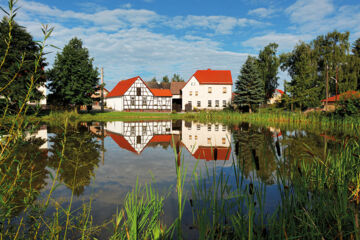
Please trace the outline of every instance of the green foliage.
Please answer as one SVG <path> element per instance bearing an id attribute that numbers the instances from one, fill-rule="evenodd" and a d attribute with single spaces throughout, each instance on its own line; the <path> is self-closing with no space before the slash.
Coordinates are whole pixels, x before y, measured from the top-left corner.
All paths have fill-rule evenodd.
<path id="1" fill-rule="evenodd" d="M 260 74 L 265 86 L 265 101 L 269 100 L 273 96 L 274 92 L 278 85 L 278 79 L 279 79 L 277 75 L 280 64 L 280 61 L 276 54 L 277 52 L 278 44 L 274 43 L 270 43 L 262 50 L 260 52 L 258 58 L 258 62 Z"/>
<path id="2" fill-rule="evenodd" d="M 352 52 L 355 56 L 360 57 L 360 38 L 358 38 L 354 43 L 353 45 Z"/>
<path id="3" fill-rule="evenodd" d="M 351 116 L 360 116 L 360 93 L 357 95 L 352 95 L 348 97 L 344 96 L 340 97 L 340 98 L 337 104 L 338 104 L 336 111 L 336 114 L 342 116 L 342 117 Z"/>
<path id="4" fill-rule="evenodd" d="M 166 75 L 162 78 L 162 82 L 165 83 L 169 83 L 170 81 L 168 76 Z"/>
<path id="5" fill-rule="evenodd" d="M 235 92 L 236 94 L 233 102 L 239 106 L 248 106 L 250 111 L 254 110 L 258 105 L 264 102 L 264 94 L 265 96 L 264 87 L 264 83 L 261 78 L 258 67 L 257 62 L 257 58 L 249 56 L 244 64 L 241 69 L 240 74 L 235 84 L 236 91 Z"/>
<path id="6" fill-rule="evenodd" d="M 98 69 L 93 67 L 93 58 L 90 58 L 88 50 L 84 48 L 81 40 L 77 38 L 73 38 L 69 42 L 63 49 L 62 52 L 57 54 L 53 67 L 48 73 L 49 87 L 52 94 L 49 95 L 49 100 L 52 104 L 56 104 L 66 106 L 72 105 L 73 106 L 88 105 L 92 104 L 91 94 L 95 91 L 95 89 L 98 84 L 99 77 Z"/>
<path id="7" fill-rule="evenodd" d="M 39 100 L 44 97 L 42 93 L 35 88 L 40 86 L 44 86 L 46 80 L 43 68 L 46 66 L 45 60 L 41 55 L 41 46 L 33 40 L 32 36 L 27 32 L 25 28 L 20 26 L 14 20 L 11 24 L 11 39 L 9 39 L 9 32 L 10 28 L 9 21 L 9 17 L 4 17 L 0 23 L 0 62 L 6 59 L 2 67 L 0 75 L 0 95 L 5 97 L 12 106 L 12 108 L 19 109 L 21 104 L 29 100 Z M 39 57 L 38 70 L 34 74 L 34 63 Z M 9 48 L 7 43 L 10 43 Z"/>
<path id="8" fill-rule="evenodd" d="M 184 78 L 183 80 L 179 74 L 174 74 L 171 80 L 171 82 L 184 82 Z"/>

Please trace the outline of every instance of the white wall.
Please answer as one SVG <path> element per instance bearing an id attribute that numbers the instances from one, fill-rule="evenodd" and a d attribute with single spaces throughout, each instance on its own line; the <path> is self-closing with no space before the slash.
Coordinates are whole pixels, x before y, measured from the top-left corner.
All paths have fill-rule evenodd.
<path id="1" fill-rule="evenodd" d="M 121 96 L 119 97 L 115 97 L 107 98 L 105 99 L 106 105 L 107 107 L 117 111 L 123 111 L 123 97 Z"/>
<path id="2" fill-rule="evenodd" d="M 185 106 L 190 100 L 192 103 L 192 107 L 199 109 L 210 109 L 219 110 L 223 109 L 223 100 L 225 100 L 228 106 L 231 101 L 232 85 L 208 84 L 200 84 L 194 76 L 187 82 L 187 83 L 182 90 L 182 99 L 183 97 L 182 106 L 182 110 L 185 110 Z M 215 101 L 219 99 L 219 107 L 215 107 Z M 212 89 L 212 93 L 208 93 L 208 89 L 210 86 Z M 208 107 L 208 100 L 211 100 L 211 107 Z M 200 107 L 197 107 L 197 102 L 200 101 Z M 224 86 L 226 89 L 226 93 L 223 93 Z M 199 93 L 196 97 L 196 90 Z M 192 93 L 190 96 L 190 92 Z"/>

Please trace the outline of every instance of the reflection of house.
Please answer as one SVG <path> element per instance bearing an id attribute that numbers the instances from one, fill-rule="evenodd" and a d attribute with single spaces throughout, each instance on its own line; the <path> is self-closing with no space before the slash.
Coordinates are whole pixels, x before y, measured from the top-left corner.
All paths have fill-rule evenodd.
<path id="1" fill-rule="evenodd" d="M 32 134 L 28 133 L 27 134 L 26 139 L 34 138 L 35 139 L 43 139 L 41 140 L 46 141 L 38 148 L 41 150 L 47 150 L 49 147 L 48 136 L 47 127 L 46 125 L 42 125 L 39 130 L 35 133 Z"/>
<path id="2" fill-rule="evenodd" d="M 182 89 L 182 110 L 203 109 L 211 109 L 220 110 L 227 106 L 231 102 L 232 90 L 232 80 L 231 71 L 227 70 L 213 70 L 209 69 L 207 70 L 199 70 L 193 75 Z"/>
<path id="3" fill-rule="evenodd" d="M 153 122 L 108 122 L 105 128 L 108 136 L 109 136 L 122 148 L 137 154 L 140 154 L 149 144 L 171 142 L 172 137 L 171 135 L 172 121 L 155 121 Z"/>
<path id="4" fill-rule="evenodd" d="M 230 155 L 231 151 L 231 134 L 227 126 L 220 124 L 206 124 L 196 123 L 192 124 L 183 122 L 182 131 L 182 142 L 188 150 L 196 159 L 213 160 L 229 160 Z"/>
<path id="5" fill-rule="evenodd" d="M 169 89 L 152 89 L 148 87 L 141 77 L 138 76 L 127 80 L 120 81 L 114 88 L 106 97 L 106 103 L 107 107 L 120 111 L 166 111 L 171 111 L 172 107 L 172 95 Z"/>
<path id="6" fill-rule="evenodd" d="M 268 101 L 268 104 L 274 104 L 280 102 L 282 97 L 284 93 L 285 92 L 279 89 L 275 89 L 274 93 L 273 94 L 272 99 L 271 97 Z"/>

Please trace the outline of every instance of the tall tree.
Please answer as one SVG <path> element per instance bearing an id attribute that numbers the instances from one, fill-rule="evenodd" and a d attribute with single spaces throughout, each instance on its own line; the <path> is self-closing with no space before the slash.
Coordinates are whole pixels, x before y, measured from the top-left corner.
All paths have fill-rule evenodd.
<path id="1" fill-rule="evenodd" d="M 257 59 L 249 55 L 247 59 L 242 67 L 239 75 L 235 84 L 236 89 L 235 94 L 234 103 L 240 106 L 248 106 L 250 113 L 257 106 L 264 102 L 264 94 L 265 96 L 264 87 L 264 82 L 263 82 L 258 68 Z"/>
<path id="2" fill-rule="evenodd" d="M 162 82 L 165 83 L 169 83 L 170 81 L 168 76 L 166 75 L 162 78 Z"/>
<path id="3" fill-rule="evenodd" d="M 352 51 L 355 56 L 360 57 L 360 38 L 359 38 L 354 42 L 353 46 Z"/>
<path id="4" fill-rule="evenodd" d="M 265 99 L 266 101 L 272 97 L 276 88 L 278 87 L 278 79 L 279 79 L 277 75 L 280 64 L 280 61 L 276 54 L 277 52 L 278 44 L 274 43 L 270 43 L 262 50 L 260 51 L 258 59 L 259 70 L 263 81 L 264 82 L 265 92 Z"/>
<path id="5" fill-rule="evenodd" d="M 281 68 L 284 72 L 286 69 L 291 77 L 291 82 L 285 82 L 285 86 L 286 92 L 290 93 L 290 103 L 301 108 L 313 107 L 319 104 L 320 95 L 323 84 L 318 84 L 317 71 L 317 65 L 316 60 L 313 55 L 313 52 L 309 44 L 303 42 L 298 43 L 294 49 L 291 53 L 283 54 L 280 56 L 281 62 Z"/>
<path id="6" fill-rule="evenodd" d="M 83 44 L 81 40 L 77 38 L 73 38 L 69 42 L 63 49 L 62 52 L 57 54 L 53 68 L 48 73 L 49 87 L 52 93 L 49 97 L 49 100 L 54 103 L 61 104 L 64 106 L 71 105 L 78 107 L 82 105 L 88 105 L 92 103 L 91 95 L 94 91 L 95 87 L 98 85 L 99 77 L 98 69 L 93 67 L 93 58 L 89 57 L 88 49 L 83 47 Z"/>
<path id="7" fill-rule="evenodd" d="M 171 80 L 173 82 L 184 82 L 184 79 L 181 78 L 179 74 L 174 74 Z"/>
<path id="8" fill-rule="evenodd" d="M 46 78 L 43 70 L 46 65 L 44 58 L 41 58 L 38 69 L 36 74 L 32 74 L 35 72 L 34 65 L 35 62 L 40 53 L 40 47 L 33 39 L 31 35 L 27 32 L 25 28 L 19 25 L 15 22 L 13 22 L 12 37 L 9 51 L 0 74 L 0 89 L 3 89 L 0 94 L 10 101 L 15 108 L 20 103 L 24 101 L 30 86 L 32 76 L 34 76 L 34 84 L 31 92 L 30 93 L 30 100 L 38 100 L 43 97 L 42 92 L 38 91 L 37 87 L 45 85 Z M 8 18 L 4 17 L 0 23 L 0 62 L 5 54 L 7 47 L 6 41 L 9 33 L 9 27 Z M 16 78 L 12 82 L 12 78 L 16 75 Z M 23 65 L 20 64 L 22 60 L 23 55 Z"/>

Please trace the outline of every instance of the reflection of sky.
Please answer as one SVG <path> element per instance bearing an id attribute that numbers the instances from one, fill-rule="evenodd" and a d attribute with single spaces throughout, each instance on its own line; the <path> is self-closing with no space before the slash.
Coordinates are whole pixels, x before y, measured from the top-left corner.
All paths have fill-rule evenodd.
<path id="1" fill-rule="evenodd" d="M 173 221 L 177 216 L 177 194 L 175 190 L 176 178 L 176 169 L 173 149 L 170 144 L 166 149 L 166 144 L 148 146 L 138 155 L 121 147 L 110 137 L 106 137 L 104 141 L 105 151 L 104 165 L 100 161 L 99 166 L 95 171 L 95 177 L 90 185 L 86 187 L 82 195 L 74 198 L 74 202 L 73 209 L 80 207 L 83 202 L 92 198 L 92 214 L 95 224 L 99 224 L 113 217 L 117 209 L 121 207 L 123 200 L 128 192 L 134 187 L 137 180 L 143 185 L 146 183 L 155 182 L 154 186 L 164 193 L 172 192 L 165 203 L 165 212 L 164 219 L 167 224 Z M 191 199 L 191 192 L 192 184 L 190 183 L 191 175 L 197 163 L 197 161 L 183 144 L 181 147 L 182 151 L 182 157 L 188 173 L 187 181 L 185 187 L 187 193 L 187 197 Z M 278 205 L 280 199 L 278 186 L 274 184 L 266 186 L 265 210 L 269 213 L 273 212 Z M 228 161 L 216 161 L 217 169 L 216 173 L 219 174 L 222 166 L 225 175 L 229 177 L 229 184 L 235 186 L 235 177 L 232 166 L 233 159 L 236 159 L 234 152 L 235 145 L 231 143 L 231 148 L 232 152 Z M 53 197 L 66 205 L 72 192 L 64 186 L 61 186 L 53 192 Z M 202 169 L 203 177 L 207 166 L 211 176 L 214 161 L 199 160 L 198 165 L 198 170 Z M 243 183 L 244 188 L 250 182 L 250 178 L 253 179 L 254 186 L 258 186 L 258 182 L 259 176 L 255 170 L 251 170 L 250 175 L 249 179 L 245 179 Z M 189 227 L 192 223 L 192 213 L 187 200 L 187 203 L 184 215 L 185 219 L 185 225 Z M 283 136 L 277 137 L 281 143 L 290 137 L 295 137 L 294 132 L 288 132 L 284 131 Z M 280 129 L 274 129 L 272 136 L 273 146 L 277 138 L 273 136 L 280 133 Z M 51 180 L 47 179 L 48 184 L 43 192 L 44 196 L 50 187 Z M 285 160 L 281 158 L 277 158 L 278 163 Z M 204 135 L 208 134 L 207 130 L 202 132 Z M 281 144 L 281 150 L 286 149 Z M 54 170 L 50 172 L 55 176 Z M 196 124 L 192 127 L 196 130 Z M 308 134 L 300 134 L 304 136 L 308 136 Z M 276 176 L 275 171 L 271 175 Z M 50 148 L 53 143 L 49 143 Z M 181 141 L 183 136 L 180 136 Z M 211 184 L 210 179 L 208 183 Z"/>

